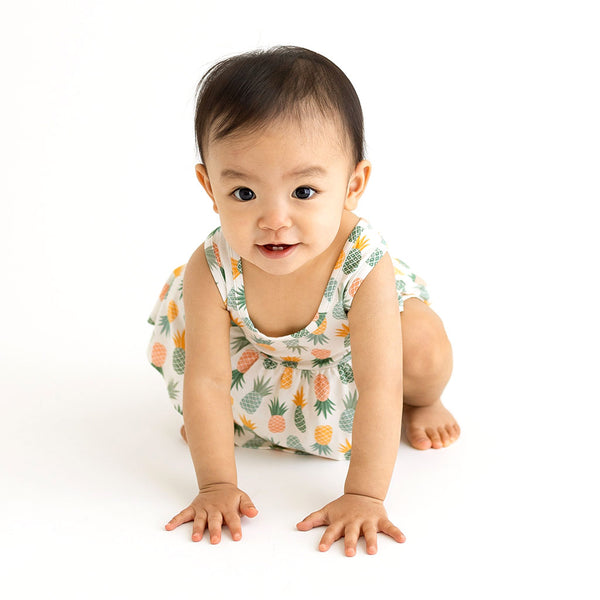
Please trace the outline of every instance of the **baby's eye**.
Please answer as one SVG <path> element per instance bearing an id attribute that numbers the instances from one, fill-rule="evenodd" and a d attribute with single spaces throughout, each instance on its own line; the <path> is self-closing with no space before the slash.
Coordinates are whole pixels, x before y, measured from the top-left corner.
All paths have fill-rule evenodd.
<path id="1" fill-rule="evenodd" d="M 313 188 L 306 186 L 302 186 L 295 189 L 293 195 L 299 199 L 304 200 L 311 198 L 316 192 Z"/>
<path id="2" fill-rule="evenodd" d="M 234 190 L 233 195 L 239 200 L 245 202 L 254 199 L 255 195 L 253 191 L 249 188 L 241 187 Z"/>

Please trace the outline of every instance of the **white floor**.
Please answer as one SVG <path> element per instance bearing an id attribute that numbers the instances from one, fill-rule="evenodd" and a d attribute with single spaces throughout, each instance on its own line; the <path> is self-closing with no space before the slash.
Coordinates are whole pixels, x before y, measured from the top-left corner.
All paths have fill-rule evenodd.
<path id="1" fill-rule="evenodd" d="M 455 446 L 441 451 L 419 452 L 402 443 L 387 503 L 388 513 L 408 537 L 402 546 L 380 535 L 378 555 L 366 556 L 363 541 L 355 558 L 345 558 L 341 541 L 325 554 L 316 549 L 322 530 L 296 532 L 294 523 L 340 494 L 347 466 L 339 462 L 267 451 L 237 449 L 240 486 L 250 494 L 261 513 L 253 520 L 245 519 L 242 542 L 233 542 L 226 531 L 219 546 L 190 542 L 191 523 L 169 533 L 162 526 L 195 495 L 193 472 L 187 450 L 178 433 L 179 418 L 163 396 L 161 379 L 150 367 L 135 361 L 130 365 L 58 369 L 50 365 L 33 373 L 22 364 L 2 365 L 3 396 L 20 409 L 7 414 L 1 426 L 0 451 L 2 458 L 2 521 L 0 527 L 3 573 L 0 590 L 12 590 L 6 598 L 150 598 L 188 596 L 224 597 L 228 587 L 249 598 L 360 596 L 385 590 L 407 598 L 469 597 L 500 598 L 581 597 L 594 598 L 598 504 L 595 444 L 575 443 L 567 414 L 538 414 L 543 404 L 566 410 L 550 396 L 539 402 L 525 390 L 508 399 L 502 386 L 495 389 L 472 373 L 463 373 L 448 390 L 447 399 L 463 426 L 463 436 Z"/>

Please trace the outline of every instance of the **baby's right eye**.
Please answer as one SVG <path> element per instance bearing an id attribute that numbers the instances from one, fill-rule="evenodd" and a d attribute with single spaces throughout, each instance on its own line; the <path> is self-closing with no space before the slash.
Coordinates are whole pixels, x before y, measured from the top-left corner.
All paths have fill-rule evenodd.
<path id="1" fill-rule="evenodd" d="M 239 200 L 245 202 L 254 199 L 255 195 L 253 191 L 249 188 L 241 187 L 234 190 L 233 195 Z"/>

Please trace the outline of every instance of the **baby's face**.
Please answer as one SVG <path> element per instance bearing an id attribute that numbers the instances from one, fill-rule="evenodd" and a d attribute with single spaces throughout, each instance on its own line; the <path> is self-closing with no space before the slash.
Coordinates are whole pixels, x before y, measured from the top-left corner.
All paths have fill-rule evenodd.
<path id="1" fill-rule="evenodd" d="M 210 143 L 206 155 L 206 165 L 197 165 L 198 178 L 212 198 L 215 211 L 219 214 L 223 233 L 231 247 L 243 258 L 269 274 L 278 275 L 290 274 L 319 257 L 330 247 L 339 230 L 344 210 L 354 210 L 358 198 L 354 190 L 355 169 L 348 151 L 343 147 L 339 127 L 333 122 L 322 119 L 311 119 L 300 124 L 290 121 L 280 121 L 258 132 L 235 135 Z"/>

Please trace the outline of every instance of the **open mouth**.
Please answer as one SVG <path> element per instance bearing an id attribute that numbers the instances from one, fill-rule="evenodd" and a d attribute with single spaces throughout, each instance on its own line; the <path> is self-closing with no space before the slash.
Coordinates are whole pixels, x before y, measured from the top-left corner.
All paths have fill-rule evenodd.
<path id="1" fill-rule="evenodd" d="M 266 256 L 270 258 L 282 258 L 287 256 L 296 248 L 297 244 L 266 244 L 258 246 L 262 253 Z"/>

